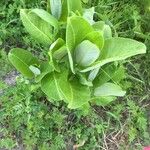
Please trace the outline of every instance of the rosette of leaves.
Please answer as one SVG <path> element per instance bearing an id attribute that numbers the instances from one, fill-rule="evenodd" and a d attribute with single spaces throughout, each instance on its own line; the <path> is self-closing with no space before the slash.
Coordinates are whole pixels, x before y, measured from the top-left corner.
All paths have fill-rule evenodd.
<path id="1" fill-rule="evenodd" d="M 138 54 L 142 54 L 146 52 L 146 48 L 144 44 L 131 39 L 112 36 L 111 28 L 102 21 L 95 22 L 93 19 L 94 12 L 93 8 L 86 10 L 82 8 L 81 1 L 79 0 L 74 1 L 70 0 L 49 0 L 47 10 L 38 9 L 22 10 L 20 12 L 22 22 L 26 29 L 35 40 L 42 44 L 47 50 L 48 59 L 44 61 L 37 57 L 33 56 L 29 51 L 18 48 L 15 48 L 10 51 L 8 56 L 10 61 L 16 68 L 19 71 L 25 76 L 35 81 L 35 84 L 39 84 L 42 90 L 46 95 L 50 101 L 63 101 L 67 103 L 69 108 L 74 109 L 89 105 L 90 102 L 99 105 L 106 105 L 112 101 L 117 97 L 124 96 L 126 92 L 122 88 L 120 81 L 125 78 L 123 66 L 116 62 L 123 60 Z"/>

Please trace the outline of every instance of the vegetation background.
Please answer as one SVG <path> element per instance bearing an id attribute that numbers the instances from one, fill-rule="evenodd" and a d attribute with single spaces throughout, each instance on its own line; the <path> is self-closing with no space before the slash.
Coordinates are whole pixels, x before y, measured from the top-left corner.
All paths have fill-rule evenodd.
<path id="1" fill-rule="evenodd" d="M 15 79 L 18 74 L 10 64 L 7 58 L 7 54 L 10 49 L 14 47 L 22 47 L 35 53 L 42 57 L 43 54 L 41 45 L 37 44 L 27 33 L 22 25 L 19 16 L 19 12 L 21 8 L 46 8 L 46 1 L 34 0 L 0 0 L 0 149 L 6 149 L 49 150 L 61 150 L 66 149 L 70 150 L 79 147 L 79 150 L 130 150 L 140 150 L 145 146 L 150 145 L 150 0 L 83 0 L 83 4 L 88 8 L 94 6 L 96 11 L 95 20 L 102 20 L 109 24 L 116 34 L 122 37 L 129 37 L 141 41 L 147 45 L 147 55 L 137 56 L 133 59 L 128 60 L 125 66 L 126 70 L 124 74 L 127 78 L 124 82 L 124 87 L 128 89 L 126 97 L 119 99 L 105 107 L 99 107 L 95 106 L 87 111 L 72 110 L 67 109 L 66 104 L 60 103 L 54 105 L 48 102 L 42 95 L 41 91 L 35 91 L 26 79 L 21 76 L 17 77 L 15 84 Z"/>

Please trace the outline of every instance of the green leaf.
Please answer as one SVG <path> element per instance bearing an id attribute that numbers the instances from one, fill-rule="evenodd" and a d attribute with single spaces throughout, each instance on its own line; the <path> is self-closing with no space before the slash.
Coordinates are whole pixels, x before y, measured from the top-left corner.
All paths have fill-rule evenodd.
<path id="1" fill-rule="evenodd" d="M 49 74 L 48 74 L 42 79 L 41 84 L 42 91 L 51 99 L 56 101 L 63 100 L 66 102 L 72 98 L 72 93 L 70 83 L 68 81 L 68 71 L 64 68 L 63 67 L 63 72 L 59 73 L 55 72 L 53 72 Z"/>
<path id="2" fill-rule="evenodd" d="M 86 36 L 89 33 L 93 31 L 93 29 L 88 22 L 81 17 L 77 16 L 71 16 L 73 17 L 69 17 L 67 23 L 67 28 L 66 35 L 67 45 L 70 51 L 72 51 L 75 47 L 77 45 L 82 42 L 82 41 Z"/>
<path id="3" fill-rule="evenodd" d="M 58 50 L 53 53 L 53 57 L 56 59 L 60 61 L 67 55 L 67 50 L 66 45 L 63 46 L 58 49 Z"/>
<path id="4" fill-rule="evenodd" d="M 97 76 L 100 69 L 100 67 L 99 67 L 95 69 L 90 71 L 88 78 L 89 81 L 93 81 L 96 77 Z"/>
<path id="5" fill-rule="evenodd" d="M 109 81 L 113 82 L 117 84 L 119 84 L 121 80 L 123 80 L 125 77 L 125 71 L 123 66 L 122 65 L 120 66 L 114 64 L 110 64 L 108 65 L 107 65 L 101 68 L 100 69 L 99 73 L 96 78 L 93 82 L 94 87 L 97 87 Z"/>
<path id="6" fill-rule="evenodd" d="M 67 22 L 66 37 L 66 43 L 67 49 L 70 65 L 72 72 L 74 72 L 73 61 L 73 57 L 72 59 L 73 52 L 76 46 L 80 43 L 81 43 L 88 33 L 92 32 L 93 30 L 93 29 L 88 22 L 83 19 L 82 17 L 76 16 L 71 16 L 73 17 L 69 17 Z"/>
<path id="7" fill-rule="evenodd" d="M 32 9 L 30 13 L 34 13 L 39 17 L 50 25 L 54 27 L 54 28 L 57 32 L 56 33 L 58 32 L 58 21 L 51 15 L 46 11 L 42 9 L 39 9 L 35 8 L 37 9 Z"/>
<path id="8" fill-rule="evenodd" d="M 99 86 L 111 80 L 113 80 L 114 83 L 113 77 L 115 74 L 115 73 L 118 69 L 118 67 L 116 65 L 112 64 L 107 64 L 109 65 L 104 66 L 101 68 L 100 69 L 99 75 L 97 77 L 93 82 L 93 83 L 95 87 L 98 86 Z"/>
<path id="9" fill-rule="evenodd" d="M 101 96 L 124 96 L 126 92 L 121 89 L 121 87 L 115 84 L 111 83 L 107 82 L 109 83 L 104 83 L 104 84 L 96 88 L 95 88 L 94 92 L 94 96 L 98 96 L 96 97 Z"/>
<path id="10" fill-rule="evenodd" d="M 64 71 L 60 73 L 54 72 L 53 72 L 49 74 L 48 74 L 42 79 L 41 84 L 42 91 L 51 99 L 56 101 L 63 100 L 68 103 L 72 98 L 72 89 L 69 81 L 68 80 L 68 69 L 67 71 L 64 67 L 63 70 Z"/>
<path id="11" fill-rule="evenodd" d="M 73 109 L 79 108 L 85 104 L 87 104 L 91 97 L 90 96 L 90 90 L 88 86 L 81 85 L 78 80 L 74 79 L 76 80 L 73 80 L 70 84 L 71 88 L 70 92 L 72 93 L 72 98 L 69 100 L 68 101 L 69 103 L 68 108 Z"/>
<path id="12" fill-rule="evenodd" d="M 78 11 L 82 15 L 83 12 L 83 9 L 82 9 L 82 3 L 81 3 L 81 0 L 67 0 L 67 6 L 68 6 L 68 14 L 70 14 L 71 12 L 74 12 L 74 13 Z M 69 15 L 68 16 L 69 16 Z"/>
<path id="13" fill-rule="evenodd" d="M 86 40 L 82 42 L 78 45 L 77 46 L 75 49 L 75 51 L 74 56 L 75 54 L 75 60 L 78 65 L 83 66 L 83 67 L 88 66 L 95 62 L 98 58 L 100 54 L 100 50 L 99 49 L 96 45 L 91 42 L 87 40 Z"/>
<path id="14" fill-rule="evenodd" d="M 106 106 L 112 102 L 117 98 L 113 96 L 102 96 L 100 97 L 96 97 L 91 101 L 95 103 L 94 104 L 98 105 L 99 106 Z"/>
<path id="15" fill-rule="evenodd" d="M 45 75 L 49 73 L 54 71 L 52 64 L 50 62 L 46 61 L 47 62 L 43 62 L 40 64 L 40 68 L 39 68 L 41 73 L 40 75 L 39 73 L 38 77 L 37 75 L 35 79 L 36 82 L 40 82 Z"/>
<path id="16" fill-rule="evenodd" d="M 92 82 L 87 80 L 87 79 L 86 75 L 79 72 L 77 72 L 77 77 L 79 78 L 79 82 L 83 85 L 90 86 L 88 87 L 93 86 Z"/>
<path id="17" fill-rule="evenodd" d="M 72 109 L 78 108 L 85 104 L 86 103 L 90 100 L 90 91 L 88 87 L 86 86 L 81 85 L 78 80 L 68 81 L 68 70 L 67 72 L 64 68 L 62 73 L 55 73 L 55 72 L 48 74 L 42 79 L 41 84 L 42 91 L 51 99 L 56 101 L 63 100 L 68 103 L 69 103 L 68 107 Z"/>
<path id="18" fill-rule="evenodd" d="M 95 44 L 96 46 L 97 44 L 97 47 L 101 50 L 103 48 L 104 44 L 104 38 L 102 32 L 97 31 L 93 31 L 93 32 L 88 33 L 84 39 L 84 40 L 88 40 Z"/>
<path id="19" fill-rule="evenodd" d="M 103 34 L 103 36 L 105 39 L 113 37 L 112 36 L 112 32 L 110 26 L 104 23 L 106 22 L 103 21 L 99 21 L 93 24 L 93 28 L 97 31 L 101 31 Z"/>
<path id="20" fill-rule="evenodd" d="M 80 72 L 86 72 L 94 69 L 98 67 L 100 67 L 106 64 L 111 62 L 116 61 L 127 59 L 127 58 L 135 55 L 140 54 L 146 53 L 146 47 L 143 43 L 130 39 L 126 38 L 122 38 L 116 37 L 118 38 L 113 38 L 105 40 L 104 48 L 102 50 L 99 60 L 92 65 L 92 66 L 85 69 Z"/>
<path id="21" fill-rule="evenodd" d="M 19 72 L 20 72 L 25 76 L 29 78 L 30 78 L 34 77 L 34 73 L 28 68 L 32 65 L 35 65 L 39 63 L 37 59 L 38 58 L 36 58 L 29 52 L 23 49 L 19 48 L 15 48 L 13 49 L 9 52 L 8 57 L 10 61 Z"/>
<path id="22" fill-rule="evenodd" d="M 58 19 L 60 18 L 62 11 L 62 4 L 61 0 L 56 0 L 58 1 L 54 0 L 50 0 L 51 12 L 54 17 Z"/>
<path id="23" fill-rule="evenodd" d="M 32 37 L 40 43 L 46 46 L 49 46 L 51 43 L 53 39 L 53 37 L 58 29 L 58 27 L 57 20 L 45 11 L 44 10 L 36 9 L 33 10 L 21 9 L 20 13 L 21 19 L 23 23 L 23 24 L 28 32 L 29 32 Z M 52 27 L 52 25 L 55 29 L 53 33 Z"/>
<path id="24" fill-rule="evenodd" d="M 61 21 L 65 21 L 66 23 L 67 17 L 68 17 L 73 13 L 77 13 L 77 12 L 81 14 L 82 16 L 83 13 L 81 0 L 63 0 L 62 3 L 62 14 L 60 19 Z"/>
<path id="25" fill-rule="evenodd" d="M 52 66 L 55 71 L 60 72 L 60 69 L 58 64 L 56 60 L 53 59 L 53 55 L 52 55 L 51 51 L 48 52 L 49 58 L 49 62 Z"/>
<path id="26" fill-rule="evenodd" d="M 67 49 L 65 43 L 65 41 L 63 39 L 59 38 L 55 41 L 55 42 L 51 44 L 50 49 L 50 50 L 52 57 L 60 61 L 63 57 L 67 55 Z"/>
<path id="27" fill-rule="evenodd" d="M 68 15 L 68 9 L 67 4 L 67 0 L 63 0 L 62 3 L 62 11 L 60 19 L 60 21 L 62 21 L 66 22 Z"/>
<path id="28" fill-rule="evenodd" d="M 60 90 L 60 80 L 61 82 L 65 82 L 66 81 L 60 79 L 63 78 L 62 74 L 53 72 L 51 73 L 50 73 L 45 76 L 44 77 L 41 81 L 41 88 L 44 93 L 52 100 L 59 101 L 64 99 L 62 94 Z"/>
<path id="29" fill-rule="evenodd" d="M 53 66 L 54 69 L 59 72 L 60 71 L 58 65 L 58 64 L 54 58 L 53 54 L 54 56 L 54 52 L 55 54 L 55 58 L 56 56 L 57 58 L 62 56 L 63 57 L 64 56 L 64 52 L 66 52 L 65 55 L 67 52 L 67 50 L 65 49 L 62 50 L 61 48 L 63 47 L 65 43 L 63 39 L 59 38 L 55 41 L 55 42 L 51 44 L 50 48 L 48 53 L 50 57 L 50 61 Z M 56 54 L 55 52 L 57 52 Z"/>
<path id="30" fill-rule="evenodd" d="M 125 73 L 125 69 L 124 66 L 120 65 L 122 66 L 119 66 L 112 77 L 112 80 L 117 83 L 118 83 L 122 80 L 125 79 L 126 75 Z"/>
<path id="31" fill-rule="evenodd" d="M 52 51 L 52 53 L 53 53 L 63 46 L 65 43 L 65 41 L 63 39 L 59 38 L 54 42 L 52 43 L 50 47 L 50 51 Z"/>

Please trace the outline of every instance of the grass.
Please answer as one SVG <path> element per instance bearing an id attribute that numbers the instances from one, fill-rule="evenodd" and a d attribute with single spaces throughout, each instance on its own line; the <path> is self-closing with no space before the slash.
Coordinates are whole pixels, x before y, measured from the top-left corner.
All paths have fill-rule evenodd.
<path id="1" fill-rule="evenodd" d="M 41 150 L 51 150 L 72 149 L 77 147 L 81 150 L 89 150 L 93 149 L 108 150 L 123 150 L 127 149 L 132 150 L 134 149 L 141 150 L 143 146 L 150 145 L 150 119 L 149 115 L 150 85 L 150 48 L 149 19 L 150 13 L 145 6 L 143 1 L 132 1 L 106 0 L 107 1 L 90 0 L 86 5 L 87 7 L 92 6 L 96 6 L 96 12 L 95 19 L 106 21 L 114 30 L 114 35 L 133 38 L 143 42 L 147 45 L 147 54 L 142 56 L 138 56 L 125 62 L 127 80 L 124 81 L 124 87 L 129 89 L 125 98 L 116 100 L 116 101 L 105 107 L 94 106 L 87 111 L 81 110 L 69 110 L 64 103 L 59 103 L 53 104 L 48 102 L 42 95 L 41 91 L 36 91 L 34 87 L 28 83 L 28 80 L 22 77 L 17 77 L 17 85 L 10 87 L 3 82 L 2 78 L 4 78 L 6 74 L 12 70 L 12 68 L 7 59 L 7 53 L 10 48 L 13 47 L 25 45 L 24 48 L 30 46 L 29 50 L 36 51 L 34 50 L 40 51 L 41 47 L 34 42 L 34 40 L 29 38 L 18 19 L 19 15 L 18 12 L 20 8 L 27 7 L 32 7 L 35 3 L 14 0 L 10 3 L 3 1 L 4 5 L 0 7 L 2 23 L 0 26 L 1 32 L 1 36 L 0 67 L 1 67 L 0 74 L 1 78 L 0 87 L 4 92 L 0 99 L 0 148 L 11 149 L 22 145 L 28 150 L 38 149 Z M 44 3 L 40 3 L 36 1 L 37 7 L 44 7 Z M 143 9 L 144 6 L 145 12 Z"/>

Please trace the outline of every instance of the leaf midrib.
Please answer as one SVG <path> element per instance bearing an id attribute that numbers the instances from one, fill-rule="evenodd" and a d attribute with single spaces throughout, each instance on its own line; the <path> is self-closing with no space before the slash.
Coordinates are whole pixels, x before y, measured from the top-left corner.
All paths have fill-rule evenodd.
<path id="1" fill-rule="evenodd" d="M 58 95 L 60 99 L 62 99 L 61 92 L 60 94 L 60 89 L 58 85 L 57 80 L 55 77 L 55 74 L 53 73 L 54 82 L 57 90 L 58 91 Z"/>

